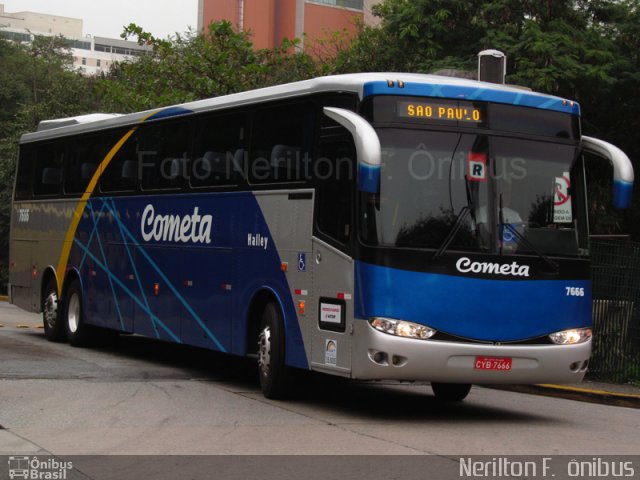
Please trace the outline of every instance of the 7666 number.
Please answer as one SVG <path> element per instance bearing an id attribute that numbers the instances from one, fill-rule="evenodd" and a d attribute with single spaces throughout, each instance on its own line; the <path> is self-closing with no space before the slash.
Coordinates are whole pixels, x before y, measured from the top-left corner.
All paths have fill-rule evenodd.
<path id="1" fill-rule="evenodd" d="M 566 291 L 566 295 L 569 296 L 583 297 L 585 295 L 584 288 L 580 287 L 565 287 Z"/>

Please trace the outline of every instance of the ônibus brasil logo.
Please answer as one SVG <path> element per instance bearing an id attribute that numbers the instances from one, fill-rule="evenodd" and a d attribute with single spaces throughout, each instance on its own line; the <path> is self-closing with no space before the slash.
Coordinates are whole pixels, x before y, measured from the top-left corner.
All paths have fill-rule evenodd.
<path id="1" fill-rule="evenodd" d="M 10 456 L 8 460 L 9 477 L 11 480 L 15 479 L 40 480 L 64 480 L 68 478 L 66 473 L 73 468 L 72 461 L 61 461 L 55 458 L 51 457 L 41 460 L 37 457 L 21 456 Z"/>
<path id="2" fill-rule="evenodd" d="M 456 269 L 462 273 L 478 273 L 511 276 L 518 276 L 529 277 L 529 266 L 525 265 L 520 265 L 515 261 L 509 264 L 494 263 L 486 262 L 475 262 L 466 257 L 461 257 L 456 263 Z"/>

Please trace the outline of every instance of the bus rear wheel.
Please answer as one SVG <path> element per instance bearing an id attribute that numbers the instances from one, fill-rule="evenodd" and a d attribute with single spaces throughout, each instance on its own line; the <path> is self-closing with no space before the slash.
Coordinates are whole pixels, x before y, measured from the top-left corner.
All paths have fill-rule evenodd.
<path id="1" fill-rule="evenodd" d="M 465 399 L 468 395 L 473 385 L 467 384 L 439 383 L 431 383 L 432 390 L 437 399 L 444 402 L 459 402 Z"/>
<path id="2" fill-rule="evenodd" d="M 82 295 L 80 284 L 78 280 L 73 280 L 69 285 L 66 290 L 64 298 L 63 321 L 69 343 L 73 346 L 80 347 L 88 346 L 91 338 L 91 327 L 85 324 L 83 320 Z"/>
<path id="3" fill-rule="evenodd" d="M 61 342 L 65 340 L 65 331 L 59 309 L 59 298 L 55 279 L 51 278 L 47 283 L 45 287 L 42 303 L 42 308 L 43 324 L 46 338 L 52 342 Z"/>
<path id="4" fill-rule="evenodd" d="M 266 398 L 275 399 L 287 397 L 290 393 L 293 381 L 293 373 L 291 368 L 285 365 L 285 341 L 283 320 L 279 310 L 274 303 L 268 303 L 263 310 L 258 338 L 258 364 L 260 384 L 263 393 Z"/>

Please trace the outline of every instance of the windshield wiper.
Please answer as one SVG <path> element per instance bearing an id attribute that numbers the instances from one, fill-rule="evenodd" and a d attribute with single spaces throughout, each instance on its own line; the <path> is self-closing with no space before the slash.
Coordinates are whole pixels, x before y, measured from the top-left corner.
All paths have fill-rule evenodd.
<path id="1" fill-rule="evenodd" d="M 453 226 L 451 230 L 433 257 L 434 260 L 439 259 L 446 251 L 452 242 L 455 236 L 460 229 L 469 214 L 471 214 L 475 226 L 475 220 L 474 207 L 471 193 L 467 177 L 465 175 L 465 187 L 467 199 L 467 205 L 462 208 L 457 216 Z M 451 189 L 451 184 L 449 184 L 449 189 Z M 451 183 L 451 178 L 449 180 Z"/>
<path id="2" fill-rule="evenodd" d="M 453 240 L 455 236 L 460 229 L 469 214 L 472 210 L 468 206 L 464 206 L 460 211 L 452 228 L 440 247 L 434 255 L 433 259 L 437 259 L 441 257 L 447 249 Z"/>
<path id="3" fill-rule="evenodd" d="M 520 241 L 532 251 L 536 254 L 549 266 L 553 269 L 553 273 L 559 273 L 559 265 L 543 253 L 510 223 L 505 223 L 503 209 L 502 192 L 499 197 L 499 224 L 504 229 L 505 227 L 515 235 L 518 239 Z M 501 232 L 500 245 L 500 254 L 502 254 L 502 246 L 504 241 L 503 234 Z"/>

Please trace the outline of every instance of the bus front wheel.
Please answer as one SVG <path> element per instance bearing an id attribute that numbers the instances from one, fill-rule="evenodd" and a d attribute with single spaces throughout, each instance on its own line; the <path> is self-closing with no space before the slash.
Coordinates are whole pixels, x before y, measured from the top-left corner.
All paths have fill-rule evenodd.
<path id="1" fill-rule="evenodd" d="M 45 287 L 42 303 L 43 324 L 46 338 L 52 342 L 60 342 L 65 340 L 65 331 L 59 309 L 59 298 L 55 279 L 51 278 L 47 283 Z"/>
<path id="2" fill-rule="evenodd" d="M 285 365 L 285 341 L 283 320 L 279 310 L 274 303 L 268 303 L 263 310 L 258 338 L 258 364 L 260 383 L 264 396 L 271 399 L 285 398 L 290 392 L 293 374 L 291 368 Z"/>
<path id="3" fill-rule="evenodd" d="M 432 390 L 438 400 L 446 402 L 459 402 L 465 399 L 471 390 L 471 384 L 436 383 L 431 383 Z"/>
<path id="4" fill-rule="evenodd" d="M 82 295 L 80 284 L 78 280 L 74 280 L 68 285 L 64 298 L 63 321 L 69 343 L 73 346 L 82 347 L 89 345 L 91 335 L 90 326 L 86 325 L 83 320 Z"/>

